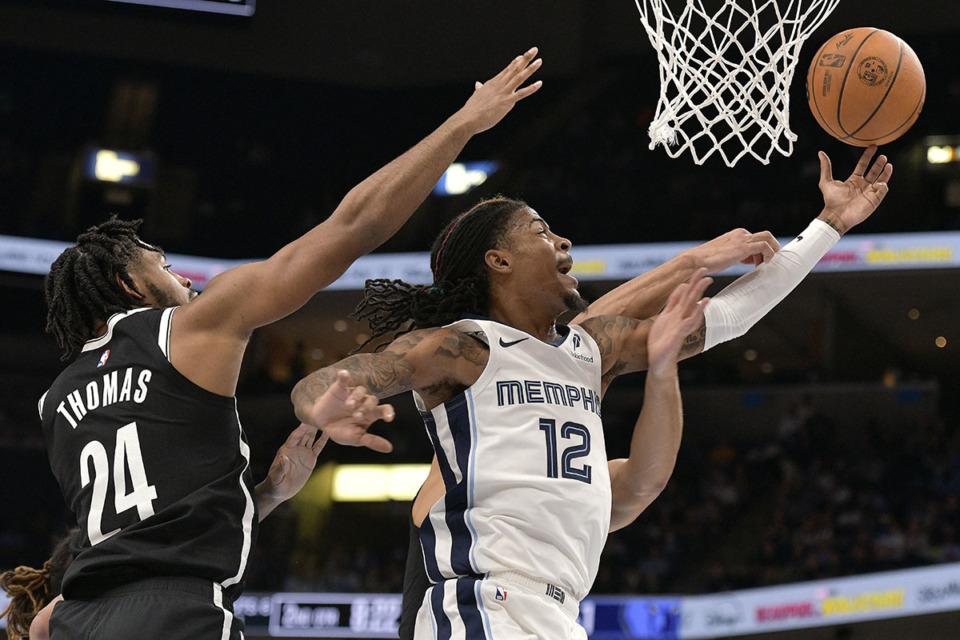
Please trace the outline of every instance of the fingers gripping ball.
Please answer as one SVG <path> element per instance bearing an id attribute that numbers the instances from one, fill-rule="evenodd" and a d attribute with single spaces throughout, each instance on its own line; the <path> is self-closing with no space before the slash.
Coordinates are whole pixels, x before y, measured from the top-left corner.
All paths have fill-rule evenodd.
<path id="1" fill-rule="evenodd" d="M 881 145 L 895 140 L 907 132 L 917 119 L 925 100 L 926 86 L 924 74 L 920 61 L 912 49 L 896 35 L 880 29 L 862 27 L 844 31 L 831 38 L 818 50 L 811 63 L 807 77 L 807 100 L 814 117 L 824 130 L 837 139 L 853 146 Z"/>

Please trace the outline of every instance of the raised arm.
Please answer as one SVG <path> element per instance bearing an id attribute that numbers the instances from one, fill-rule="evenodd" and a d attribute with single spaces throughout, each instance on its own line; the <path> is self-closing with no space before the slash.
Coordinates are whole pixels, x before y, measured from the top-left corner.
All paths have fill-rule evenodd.
<path id="1" fill-rule="evenodd" d="M 794 289 L 845 233 L 868 218 L 881 203 L 888 191 L 888 182 L 894 169 L 883 154 L 874 159 L 877 147 L 868 147 L 861 156 L 852 174 L 843 182 L 833 179 L 830 160 L 823 151 L 819 153 L 821 172 L 819 185 L 824 199 L 824 208 L 817 218 L 799 235 L 782 249 L 770 262 L 739 278 L 714 297 L 713 301 L 706 313 L 702 346 L 704 350 L 744 334 Z"/>
<path id="2" fill-rule="evenodd" d="M 622 284 L 591 303 L 587 310 L 575 317 L 569 324 L 579 324 L 590 317 L 605 315 L 616 315 L 639 319 L 651 318 L 660 312 L 672 291 L 680 284 L 687 281 L 699 269 L 705 269 L 709 273 L 719 272 L 739 263 L 759 265 L 770 261 L 780 247 L 779 243 L 770 231 L 753 233 L 741 228 L 730 231 L 707 242 L 682 252 L 663 264 Z"/>
<path id="3" fill-rule="evenodd" d="M 650 365 L 646 378 L 642 409 L 635 426 L 628 458 L 612 460 L 609 464 L 612 494 L 611 530 L 619 529 L 631 523 L 664 489 L 674 469 L 682 434 L 682 407 L 677 370 L 677 362 L 683 340 L 702 320 L 704 305 L 697 304 L 710 279 L 702 279 L 702 271 L 697 273 L 692 283 L 679 285 L 670 296 L 665 308 L 650 328 L 647 339 Z"/>
<path id="4" fill-rule="evenodd" d="M 821 169 L 820 186 L 824 199 L 824 208 L 818 217 L 794 240 L 781 249 L 767 262 L 739 278 L 715 295 L 700 325 L 685 338 L 680 354 L 681 359 L 694 355 L 721 343 L 743 335 L 795 288 L 839 239 L 840 235 L 868 218 L 885 198 L 893 168 L 882 155 L 873 160 L 877 147 L 869 147 L 864 152 L 850 177 L 844 182 L 833 180 L 830 160 L 824 153 L 820 153 Z M 636 320 L 621 316 L 602 316 L 585 320 L 582 324 L 596 339 L 604 356 L 604 390 L 616 375 L 647 368 L 647 334 L 653 321 Z"/>
<path id="5" fill-rule="evenodd" d="M 308 301 L 315 293 L 338 278 L 354 260 L 385 242 L 410 217 L 472 136 L 497 124 L 517 102 L 538 90 L 540 82 L 522 86 L 540 66 L 536 47 L 515 59 L 495 77 L 477 87 L 465 105 L 424 140 L 353 188 L 327 220 L 265 261 L 244 265 L 220 274 L 209 283 L 203 295 L 174 314 L 173 342 L 181 342 L 188 353 L 202 346 L 207 356 L 204 362 L 179 359 L 175 350 L 170 356 L 179 370 L 196 383 L 218 393 L 232 393 L 232 389 L 215 388 L 224 370 L 239 368 L 239 357 L 252 330 L 290 314 Z"/>

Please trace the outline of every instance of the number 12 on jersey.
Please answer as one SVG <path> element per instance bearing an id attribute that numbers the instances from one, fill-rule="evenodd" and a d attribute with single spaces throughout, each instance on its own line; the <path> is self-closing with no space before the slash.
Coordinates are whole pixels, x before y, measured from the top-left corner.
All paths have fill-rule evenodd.
<path id="1" fill-rule="evenodd" d="M 558 474 L 564 478 L 576 480 L 590 484 L 592 476 L 592 466 L 584 464 L 581 468 L 574 466 L 573 461 L 578 458 L 589 455 L 591 446 L 590 441 L 590 433 L 584 425 L 573 422 L 565 422 L 560 428 L 559 436 L 565 440 L 579 439 L 579 442 L 572 443 L 568 446 L 558 455 L 558 434 L 555 419 L 541 418 L 539 422 L 539 429 L 544 432 L 546 441 L 547 469 L 547 477 L 552 478 L 558 478 Z"/>
<path id="2" fill-rule="evenodd" d="M 117 431 L 115 453 L 113 463 L 114 503 L 115 512 L 119 514 L 136 507 L 140 521 L 154 514 L 153 501 L 157 499 L 156 487 L 148 482 L 142 456 L 136 422 L 125 425 Z M 81 487 L 86 487 L 92 480 L 93 486 L 90 509 L 87 518 L 87 533 L 92 547 L 118 533 L 120 528 L 106 533 L 101 532 L 102 515 L 106 504 L 110 474 L 110 463 L 106 449 L 100 441 L 92 440 L 81 450 L 80 461 Z M 127 472 L 132 484 L 132 490 L 127 494 Z M 90 474 L 90 461 L 93 467 L 93 479 Z"/>

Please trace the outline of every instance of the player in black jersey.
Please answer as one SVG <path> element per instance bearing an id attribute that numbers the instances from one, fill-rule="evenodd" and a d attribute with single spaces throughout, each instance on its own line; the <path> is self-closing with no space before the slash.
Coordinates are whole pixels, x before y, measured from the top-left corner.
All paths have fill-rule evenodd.
<path id="1" fill-rule="evenodd" d="M 67 568 L 72 562 L 80 545 L 80 530 L 74 527 L 57 543 L 50 557 L 39 570 L 24 565 L 0 574 L 0 588 L 7 592 L 10 602 L 6 610 L 0 613 L 0 618 L 7 617 L 7 635 L 10 640 L 29 636 L 31 640 L 47 640 L 49 636 L 49 620 L 53 607 L 63 599 L 60 595 L 62 580 Z M 310 477 L 320 452 L 328 440 L 324 435 L 316 439 L 315 429 L 300 424 L 288 437 L 277 453 L 266 478 L 256 488 L 257 504 L 260 521 L 280 503 L 296 495 Z"/>
<path id="2" fill-rule="evenodd" d="M 113 219 L 87 231 L 55 261 L 45 284 L 48 313 L 47 327 L 72 362 L 38 403 L 51 467 L 81 528 L 81 548 L 63 578 L 63 601 L 53 609 L 50 625 L 52 638 L 240 638 L 243 626 L 232 616 L 231 602 L 242 589 L 247 560 L 256 538 L 259 502 L 271 496 L 254 488 L 249 467 L 249 450 L 238 421 L 234 395 L 243 353 L 253 330 L 292 313 L 339 276 L 358 257 L 380 245 L 406 221 L 471 137 L 497 124 L 517 102 L 535 92 L 541 83 L 524 84 L 540 66 L 535 47 L 512 61 L 502 72 L 476 89 L 465 105 L 423 141 L 351 190 L 327 220 L 265 261 L 237 267 L 215 277 L 197 298 L 188 279 L 173 272 L 161 250 L 136 236 L 138 224 Z M 342 380 L 317 405 L 321 424 L 367 426 L 376 419 L 392 419 L 393 411 Z"/>

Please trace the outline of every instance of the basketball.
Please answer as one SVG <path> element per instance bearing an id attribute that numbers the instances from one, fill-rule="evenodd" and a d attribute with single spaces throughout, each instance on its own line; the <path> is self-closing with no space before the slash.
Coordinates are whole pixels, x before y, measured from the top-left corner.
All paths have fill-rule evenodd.
<path id="1" fill-rule="evenodd" d="M 914 51 L 901 39 L 888 31 L 867 27 L 845 30 L 829 39 L 816 53 L 808 71 L 806 87 L 808 104 L 816 120 L 828 134 L 845 143 L 861 147 L 886 144 L 902 136 L 916 121 L 924 104 L 926 87 L 923 69 Z"/>

